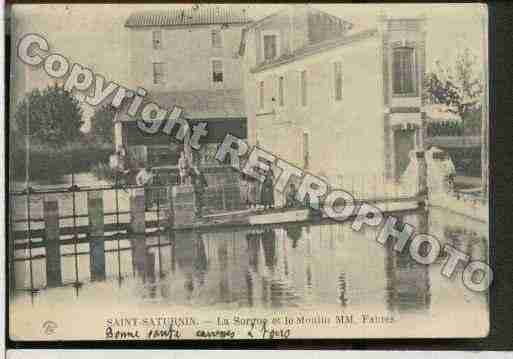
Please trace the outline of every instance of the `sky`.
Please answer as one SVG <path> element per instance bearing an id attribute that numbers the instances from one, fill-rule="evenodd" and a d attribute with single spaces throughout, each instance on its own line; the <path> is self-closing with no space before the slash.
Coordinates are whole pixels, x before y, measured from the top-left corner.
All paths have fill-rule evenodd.
<path id="1" fill-rule="evenodd" d="M 190 4 L 154 4 L 150 5 L 120 4 L 47 4 L 45 5 L 16 5 L 11 14 L 11 20 L 14 45 L 20 36 L 27 33 L 37 33 L 43 35 L 50 43 L 50 51 L 62 54 L 72 61 L 88 67 L 95 72 L 102 74 L 109 80 L 131 87 L 138 86 L 131 83 L 128 59 L 128 38 L 129 30 L 123 26 L 131 12 L 138 10 L 151 10 L 190 7 Z M 467 47 L 483 59 L 486 46 L 484 25 L 487 13 L 485 5 L 481 4 L 317 4 L 312 6 L 354 23 L 359 28 L 375 27 L 377 18 L 381 14 L 396 17 L 426 16 L 426 41 L 427 71 L 430 71 L 437 60 L 447 63 L 452 63 L 457 52 Z M 15 84 L 12 91 L 15 96 L 35 87 L 43 87 L 52 82 L 42 70 L 27 70 L 16 60 L 14 70 L 14 80 L 17 73 L 24 71 L 30 80 L 21 84 Z M 256 20 L 273 13 L 289 5 L 277 4 L 237 4 L 232 6 L 245 8 L 249 17 Z M 91 109 L 85 109 L 86 131 L 88 127 L 88 117 L 92 114 Z"/>

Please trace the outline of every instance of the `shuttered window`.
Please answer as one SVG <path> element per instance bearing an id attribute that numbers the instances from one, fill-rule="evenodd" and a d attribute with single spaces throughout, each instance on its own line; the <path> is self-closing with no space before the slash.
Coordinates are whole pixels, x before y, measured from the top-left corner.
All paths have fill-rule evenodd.
<path id="1" fill-rule="evenodd" d="M 277 36 L 275 35 L 265 35 L 263 36 L 264 48 L 264 59 L 266 60 L 270 60 L 274 59 L 277 55 Z"/>
<path id="2" fill-rule="evenodd" d="M 152 34 L 153 44 L 153 48 L 156 49 L 161 49 L 162 47 L 162 31 L 160 30 L 154 30 Z"/>
<path id="3" fill-rule="evenodd" d="M 415 63 L 414 48 L 402 47 L 400 48 L 395 48 L 393 52 L 393 90 L 394 94 L 399 94 L 403 95 L 408 94 L 415 94 Z"/>
<path id="4" fill-rule="evenodd" d="M 222 39 L 220 30 L 215 29 L 211 31 L 212 41 L 212 47 L 217 48 L 221 48 L 222 46 Z"/>
<path id="5" fill-rule="evenodd" d="M 282 77 L 279 77 L 279 87 L 278 85 L 279 94 L 278 92 L 279 98 L 279 104 L 280 106 L 284 106 L 284 77 L 280 76 Z"/>
<path id="6" fill-rule="evenodd" d="M 164 84 L 165 82 L 165 72 L 164 63 L 153 63 L 153 83 L 156 84 Z"/>
<path id="7" fill-rule="evenodd" d="M 334 90 L 335 100 L 338 101 L 342 100 L 342 63 L 340 62 L 335 62 L 334 65 Z"/>
<path id="8" fill-rule="evenodd" d="M 305 170 L 308 169 L 309 165 L 310 152 L 309 149 L 310 144 L 309 143 L 309 135 L 307 132 L 303 132 L 303 165 Z"/>
<path id="9" fill-rule="evenodd" d="M 212 70 L 213 82 L 223 82 L 223 64 L 221 60 L 212 60 Z"/>
<path id="10" fill-rule="evenodd" d="M 302 106 L 306 106 L 307 104 L 307 94 L 308 96 L 307 89 L 307 75 L 306 71 L 302 71 L 301 74 L 301 102 Z"/>
<path id="11" fill-rule="evenodd" d="M 259 105 L 260 109 L 263 109 L 264 107 L 264 83 L 265 82 L 261 81 L 259 83 L 258 89 L 259 87 Z"/>

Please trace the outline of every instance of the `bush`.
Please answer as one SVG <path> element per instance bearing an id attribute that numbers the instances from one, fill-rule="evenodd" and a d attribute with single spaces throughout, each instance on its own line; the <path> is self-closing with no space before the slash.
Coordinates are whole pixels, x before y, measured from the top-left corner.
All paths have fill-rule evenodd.
<path id="1" fill-rule="evenodd" d="M 75 143 L 59 149 L 54 149 L 47 146 L 38 145 L 30 146 L 29 153 L 29 175 L 31 180 L 56 179 L 67 174 L 85 172 L 91 171 L 92 167 L 101 162 L 108 163 L 109 156 L 112 152 L 111 146 L 86 145 Z M 24 180 L 26 171 L 26 150 L 23 148 L 17 148 L 11 151 L 10 158 L 11 170 L 14 171 L 14 180 Z"/>

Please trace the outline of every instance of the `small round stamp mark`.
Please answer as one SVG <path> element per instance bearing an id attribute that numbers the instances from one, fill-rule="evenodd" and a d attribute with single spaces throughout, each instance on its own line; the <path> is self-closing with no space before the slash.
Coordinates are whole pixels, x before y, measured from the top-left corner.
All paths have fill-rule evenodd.
<path id="1" fill-rule="evenodd" d="M 46 335 L 51 335 L 55 333 L 58 326 L 57 325 L 55 322 L 48 320 L 43 323 L 43 330 Z"/>

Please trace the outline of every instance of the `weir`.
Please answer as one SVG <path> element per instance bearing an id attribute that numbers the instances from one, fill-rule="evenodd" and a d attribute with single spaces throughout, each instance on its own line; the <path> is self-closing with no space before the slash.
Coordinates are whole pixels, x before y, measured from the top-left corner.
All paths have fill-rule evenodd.
<path id="1" fill-rule="evenodd" d="M 190 232 L 190 240 L 194 239 L 193 231 L 208 232 L 224 228 L 264 228 L 285 223 L 307 224 L 332 219 L 317 215 L 309 209 L 304 208 L 288 209 L 282 208 L 264 211 L 251 209 L 245 204 L 241 191 L 242 185 L 238 182 L 206 187 L 204 203 L 209 212 L 198 215 L 198 198 L 193 186 L 183 185 L 110 187 L 57 189 L 49 191 L 36 191 L 15 193 L 11 198 L 13 202 L 27 200 L 22 196 L 35 197 L 43 197 L 42 218 L 13 218 L 13 227 L 29 222 L 31 226 L 12 229 L 10 240 L 11 252 L 10 264 L 13 269 L 15 261 L 30 260 L 36 257 L 44 257 L 46 263 L 47 287 L 63 285 L 61 259 L 70 253 L 61 254 L 61 246 L 75 245 L 75 257 L 77 253 L 76 245 L 89 244 L 90 281 L 101 281 L 106 279 L 106 254 L 115 250 L 105 242 L 117 241 L 120 252 L 119 240 L 127 240 L 130 246 L 123 249 L 131 252 L 133 273 L 154 283 L 156 267 L 161 267 L 160 254 L 156 255 L 151 249 L 156 246 L 160 249 L 161 237 L 165 237 L 169 246 L 180 245 Z M 417 168 L 415 175 L 414 192 L 409 194 L 394 192 L 363 198 L 355 198 L 355 207 L 365 203 L 380 209 L 385 214 L 414 212 L 423 208 L 428 194 L 428 180 L 424 152 L 418 151 L 413 154 Z M 78 194 L 86 194 L 87 214 L 77 213 L 71 216 L 61 209 L 66 197 L 75 199 Z M 116 207 L 114 213 L 105 207 L 109 204 L 105 197 L 107 191 L 115 191 Z M 29 258 L 14 258 L 15 251 L 29 249 Z M 32 249 L 44 249 L 44 254 L 30 255 Z M 125 206 L 119 206 L 118 199 L 121 194 L 125 196 Z M 73 226 L 66 225 L 69 219 L 73 219 Z M 152 243 L 151 238 L 158 239 L 158 243 Z M 176 242 L 177 234 L 182 240 Z M 347 221 L 356 218 L 352 215 Z"/>

